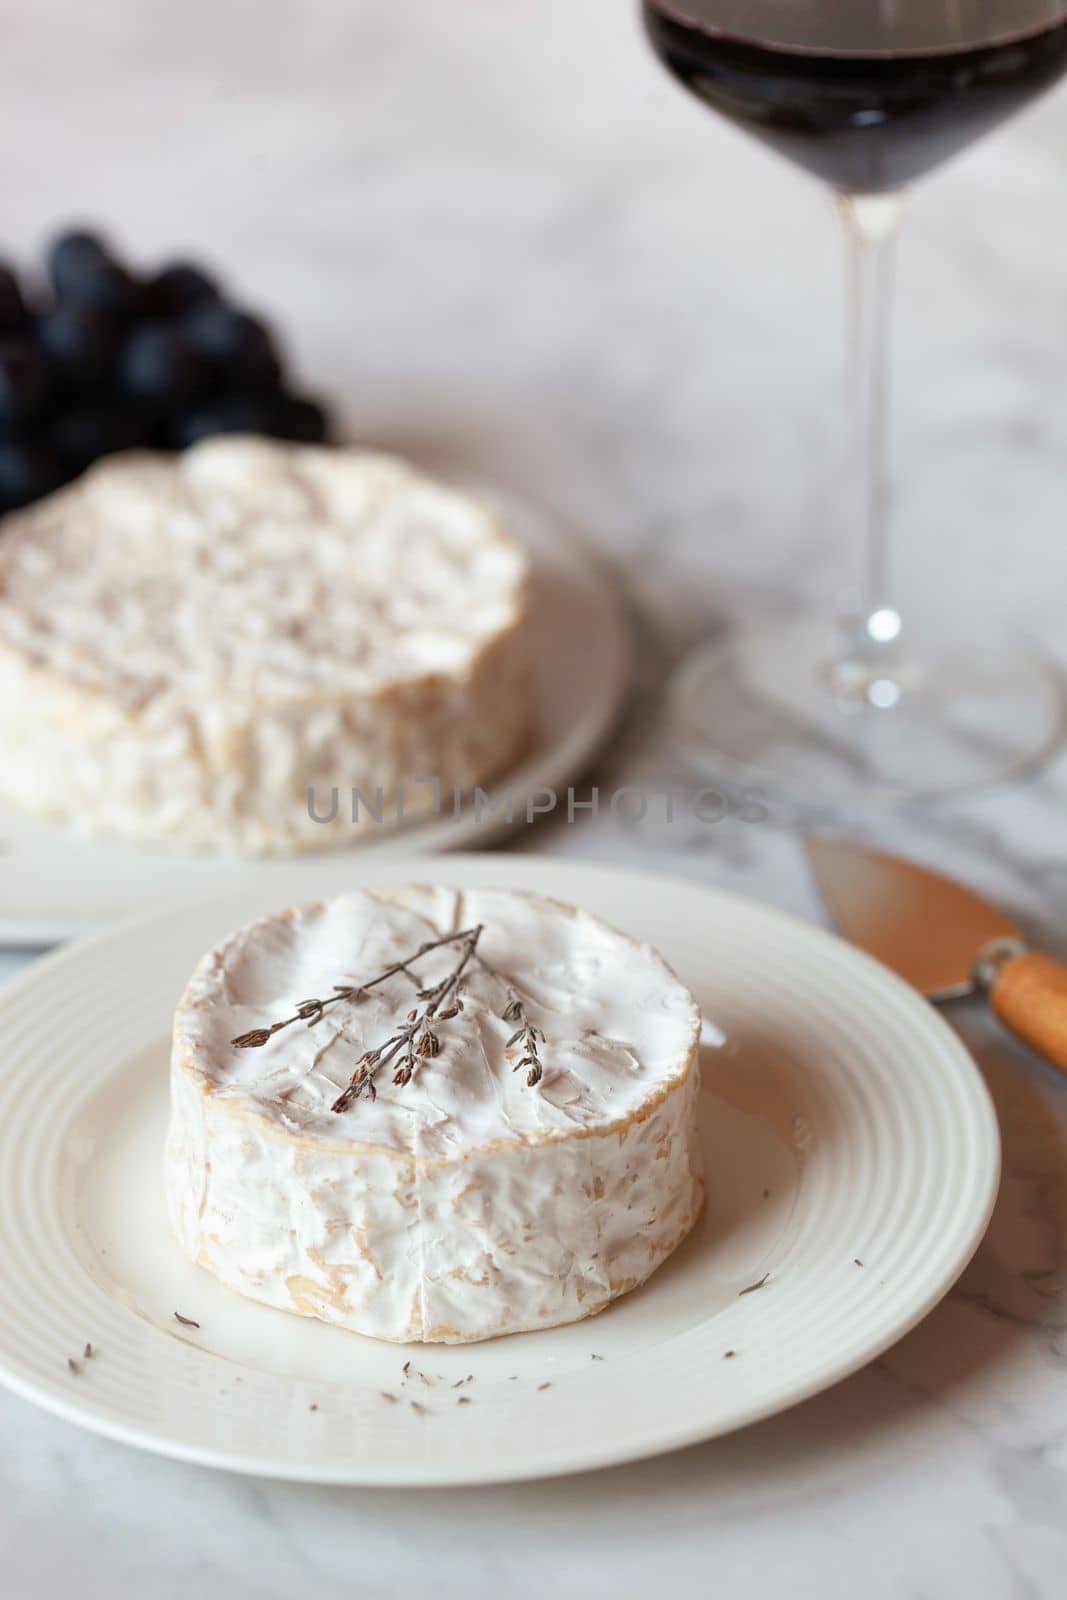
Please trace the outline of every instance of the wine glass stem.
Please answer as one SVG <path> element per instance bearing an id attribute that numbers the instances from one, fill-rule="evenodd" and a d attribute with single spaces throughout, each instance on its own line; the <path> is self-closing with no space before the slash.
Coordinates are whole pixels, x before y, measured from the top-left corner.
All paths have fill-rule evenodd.
<path id="1" fill-rule="evenodd" d="M 887 472 L 888 400 L 888 360 L 895 246 L 903 204 L 902 195 L 839 195 L 836 200 L 847 249 L 849 316 L 849 414 L 851 441 L 850 505 L 862 551 L 857 581 L 841 620 L 839 654 L 831 669 L 835 690 L 841 694 L 887 707 L 900 697 L 894 689 L 894 667 L 902 621 L 890 595 Z"/>

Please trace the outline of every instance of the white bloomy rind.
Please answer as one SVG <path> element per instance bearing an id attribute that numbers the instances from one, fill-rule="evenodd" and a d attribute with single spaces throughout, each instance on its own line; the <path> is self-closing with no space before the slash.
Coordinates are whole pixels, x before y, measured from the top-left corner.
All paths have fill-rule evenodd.
<path id="1" fill-rule="evenodd" d="M 645 1280 L 682 1240 L 701 1211 L 703 1188 L 697 1125 L 699 1014 L 693 998 L 656 953 L 573 907 L 519 893 L 416 887 L 391 892 L 355 893 L 265 919 L 236 933 L 201 961 L 175 1014 L 171 1112 L 165 1167 L 170 1219 L 184 1252 L 232 1288 L 254 1299 L 387 1340 L 462 1342 L 565 1323 L 590 1315 Z M 329 1108 L 365 1050 L 386 1042 L 415 1001 L 413 984 L 397 975 L 356 1002 L 340 1002 L 312 1029 L 296 1023 L 259 1049 L 236 1050 L 229 1041 L 337 985 L 371 977 L 430 938 L 483 923 L 460 1014 L 438 1025 L 440 1048 L 403 1087 L 384 1069 L 375 1102 L 363 1097 L 341 1115 Z M 545 1032 L 543 1081 L 532 1089 L 513 1067 L 523 1051 L 506 1043 L 516 1027 L 502 1018 L 510 987 L 521 996 L 530 1021 Z M 419 979 L 436 983 L 454 967 L 457 950 L 449 945 L 419 960 Z"/>
<path id="2" fill-rule="evenodd" d="M 242 438 L 208 440 L 178 457 L 138 453 L 100 463 L 74 485 L 6 521 L 0 556 L 0 792 L 25 808 L 92 832 L 264 852 L 319 848 L 351 837 L 353 827 L 428 808 L 436 779 L 445 804 L 506 769 L 528 738 L 530 697 L 529 574 L 524 554 L 487 509 L 387 456 Z M 370 802 L 352 818 L 354 787 Z"/>

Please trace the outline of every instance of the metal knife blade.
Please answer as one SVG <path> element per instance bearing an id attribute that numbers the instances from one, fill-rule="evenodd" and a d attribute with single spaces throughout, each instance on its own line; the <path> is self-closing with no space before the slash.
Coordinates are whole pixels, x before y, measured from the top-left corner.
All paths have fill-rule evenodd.
<path id="1" fill-rule="evenodd" d="M 853 842 L 812 837 L 804 841 L 817 884 L 841 932 L 912 984 L 933 1001 L 969 995 L 975 987 L 974 965 L 981 947 L 992 939 L 1022 939 L 1019 928 L 992 904 L 959 883 L 932 870 Z"/>

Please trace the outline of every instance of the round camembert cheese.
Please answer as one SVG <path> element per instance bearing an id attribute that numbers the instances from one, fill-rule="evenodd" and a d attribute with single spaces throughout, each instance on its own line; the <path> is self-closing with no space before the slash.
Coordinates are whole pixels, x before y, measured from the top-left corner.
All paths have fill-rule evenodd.
<path id="1" fill-rule="evenodd" d="M 24 807 L 95 832 L 263 852 L 319 847 L 465 791 L 506 769 L 528 736 L 530 658 L 527 560 L 490 512 L 473 500 L 431 482 L 395 458 L 365 452 L 296 446 L 251 437 L 204 441 L 179 457 L 138 453 L 102 462 L 66 490 L 5 521 L 0 554 L 0 793 Z"/>
<path id="2" fill-rule="evenodd" d="M 586 1318 L 644 1281 L 688 1233 L 702 1206 L 703 1186 L 697 1124 L 699 1013 L 692 996 L 655 952 L 571 906 L 519 893 L 412 887 L 393 891 L 359 892 L 266 918 L 234 934 L 201 960 L 176 1011 L 165 1178 L 171 1225 L 185 1253 L 233 1289 L 256 1300 L 387 1340 L 465 1342 Z M 434 1041 L 405 1080 L 403 1051 L 392 1055 L 366 1088 L 340 1111 L 332 1109 L 370 1052 L 380 1051 L 414 1022 L 415 1049 L 427 1031 Z M 296 1007 L 355 986 L 356 992 L 327 1007 L 313 1026 L 299 1020 L 249 1048 L 232 1043 L 296 1014 Z M 425 943 L 482 929 L 454 988 L 447 987 L 470 943 L 459 938 L 411 960 Z M 418 1020 L 443 985 L 440 1017 L 427 1025 Z M 411 966 L 376 984 L 371 981 L 404 960 Z"/>

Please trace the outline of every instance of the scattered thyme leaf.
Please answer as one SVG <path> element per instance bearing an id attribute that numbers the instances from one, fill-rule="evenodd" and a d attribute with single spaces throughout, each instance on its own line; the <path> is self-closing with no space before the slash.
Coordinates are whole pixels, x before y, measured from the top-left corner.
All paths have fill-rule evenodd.
<path id="1" fill-rule="evenodd" d="M 404 1363 L 402 1370 L 403 1376 L 405 1378 L 409 1377 L 411 1366 L 411 1361 L 409 1360 Z"/>
<path id="2" fill-rule="evenodd" d="M 318 1407 L 317 1403 L 311 1403 L 308 1408 L 309 1412 L 313 1413 L 318 1411 Z"/>
<path id="3" fill-rule="evenodd" d="M 81 1368 L 79 1364 L 74 1358 L 68 1357 L 67 1362 L 68 1368 L 72 1375 L 79 1375 L 81 1371 Z"/>
<path id="4" fill-rule="evenodd" d="M 196 1321 L 187 1317 L 175 1310 L 173 1314 L 176 1320 L 180 1325 L 193 1328 L 199 1330 L 201 1325 Z"/>
<path id="5" fill-rule="evenodd" d="M 735 1357 L 737 1353 L 736 1351 L 732 1349 L 724 1352 L 723 1359 L 731 1359 Z"/>
<path id="6" fill-rule="evenodd" d="M 591 1355 L 591 1359 L 595 1361 L 603 1361 L 605 1358 L 601 1355 L 593 1353 Z"/>
<path id="7" fill-rule="evenodd" d="M 854 1264 L 860 1267 L 864 1267 L 864 1262 L 859 1258 L 854 1258 Z"/>
<path id="8" fill-rule="evenodd" d="M 468 1405 L 472 1403 L 471 1398 L 465 1395 L 460 1395 L 457 1399 L 457 1405 Z"/>
<path id="9" fill-rule="evenodd" d="M 546 1381 L 538 1386 L 539 1393 L 540 1392 L 548 1389 L 552 1386 L 550 1382 Z"/>
<path id="10" fill-rule="evenodd" d="M 764 1274 L 762 1278 L 739 1291 L 739 1297 L 752 1293 L 763 1288 L 769 1280 L 770 1276 L 769 1272 Z"/>
<path id="11" fill-rule="evenodd" d="M 90 1342 L 86 1342 L 83 1353 L 83 1357 L 87 1360 L 92 1358 L 96 1352 Z"/>
<path id="12" fill-rule="evenodd" d="M 425 1407 L 417 1401 L 412 1400 L 410 1403 L 411 1410 L 421 1416 L 428 1414 L 427 1412 L 427 1408 Z"/>
<path id="13" fill-rule="evenodd" d="M 390 1403 L 397 1403 L 398 1398 L 395 1394 L 385 1391 L 380 1391 L 381 1398 Z"/>

